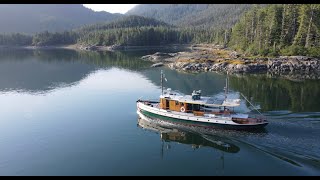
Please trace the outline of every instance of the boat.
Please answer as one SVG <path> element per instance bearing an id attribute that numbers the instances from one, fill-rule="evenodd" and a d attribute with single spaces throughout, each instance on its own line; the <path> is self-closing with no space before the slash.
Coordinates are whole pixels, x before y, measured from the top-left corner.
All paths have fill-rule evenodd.
<path id="1" fill-rule="evenodd" d="M 188 124 L 194 126 L 208 127 L 213 128 L 236 129 L 259 129 L 265 127 L 268 123 L 267 118 L 260 113 L 244 95 L 240 93 L 244 98 L 259 114 L 251 114 L 236 112 L 234 109 L 240 105 L 242 99 L 228 98 L 228 86 L 229 78 L 227 72 L 225 91 L 223 100 L 212 97 L 202 96 L 201 94 L 201 90 L 196 91 L 194 90 L 191 95 L 183 95 L 170 89 L 164 90 L 163 84 L 163 80 L 167 81 L 162 70 L 161 71 L 161 91 L 160 100 L 153 101 L 151 100 L 144 100 L 140 98 L 136 101 L 137 105 L 137 113 L 153 118 L 157 118 L 183 124 Z"/>

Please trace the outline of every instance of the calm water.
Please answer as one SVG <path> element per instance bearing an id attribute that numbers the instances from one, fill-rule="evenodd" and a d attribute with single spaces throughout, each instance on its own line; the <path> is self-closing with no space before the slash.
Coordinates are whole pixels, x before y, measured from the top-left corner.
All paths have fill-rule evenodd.
<path id="1" fill-rule="evenodd" d="M 298 82 L 281 79 L 273 79 L 263 75 L 230 76 L 231 96 L 239 97 L 239 93 L 244 93 L 268 118 L 270 123 L 262 132 L 246 132 L 222 130 L 214 130 L 177 125 L 155 119 L 140 119 L 136 113 L 136 101 L 139 97 L 156 99 L 160 93 L 160 70 L 163 69 L 168 80 L 166 86 L 189 95 L 194 89 L 201 89 L 204 95 L 222 96 L 225 79 L 225 74 L 209 73 L 191 74 L 181 73 L 164 68 L 149 68 L 150 63 L 138 59 L 143 55 L 156 51 L 115 53 L 79 52 L 64 50 L 0 50 L 0 175 L 320 175 L 320 81 L 306 81 Z M 249 105 L 242 103 L 240 110 L 250 111 Z"/>

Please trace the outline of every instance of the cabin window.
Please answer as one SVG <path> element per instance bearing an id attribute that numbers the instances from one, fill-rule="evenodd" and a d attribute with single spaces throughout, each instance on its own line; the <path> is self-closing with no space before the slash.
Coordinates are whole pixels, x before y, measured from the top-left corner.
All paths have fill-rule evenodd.
<path id="1" fill-rule="evenodd" d="M 178 101 L 175 101 L 175 104 L 176 106 L 180 104 L 179 103 Z"/>
<path id="2" fill-rule="evenodd" d="M 200 105 L 198 104 L 192 104 L 192 110 L 195 111 L 200 111 Z"/>
<path id="3" fill-rule="evenodd" d="M 170 108 L 169 107 L 169 100 L 165 100 L 166 105 L 166 109 Z"/>
<path id="4" fill-rule="evenodd" d="M 180 103 L 181 106 L 184 106 L 184 103 Z"/>
<path id="5" fill-rule="evenodd" d="M 188 104 L 187 102 L 187 109 L 188 111 L 192 111 L 192 104 Z"/>

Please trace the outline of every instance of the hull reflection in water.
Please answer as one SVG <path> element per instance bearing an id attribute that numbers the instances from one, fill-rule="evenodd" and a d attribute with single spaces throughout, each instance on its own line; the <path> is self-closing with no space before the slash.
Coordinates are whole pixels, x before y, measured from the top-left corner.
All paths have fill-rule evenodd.
<path id="1" fill-rule="evenodd" d="M 196 132 L 189 126 L 179 125 L 169 122 L 154 118 L 147 117 L 142 114 L 139 114 L 138 121 L 138 126 L 144 129 L 155 131 L 160 133 L 160 138 L 167 142 L 176 142 L 184 144 L 190 144 L 194 148 L 207 147 L 211 147 L 220 150 L 224 152 L 232 153 L 236 153 L 241 149 L 235 145 L 225 141 L 222 137 L 211 135 L 206 135 L 200 134 Z M 207 131 L 203 127 L 201 132 Z"/>

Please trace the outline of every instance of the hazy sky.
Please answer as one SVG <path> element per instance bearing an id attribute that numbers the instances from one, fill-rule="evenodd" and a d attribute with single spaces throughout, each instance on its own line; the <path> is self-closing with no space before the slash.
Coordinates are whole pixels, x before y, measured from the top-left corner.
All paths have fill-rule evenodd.
<path id="1" fill-rule="evenodd" d="M 91 9 L 95 11 L 106 11 L 112 13 L 120 13 L 124 14 L 125 13 L 136 5 L 138 4 L 82 4 L 86 7 Z"/>

